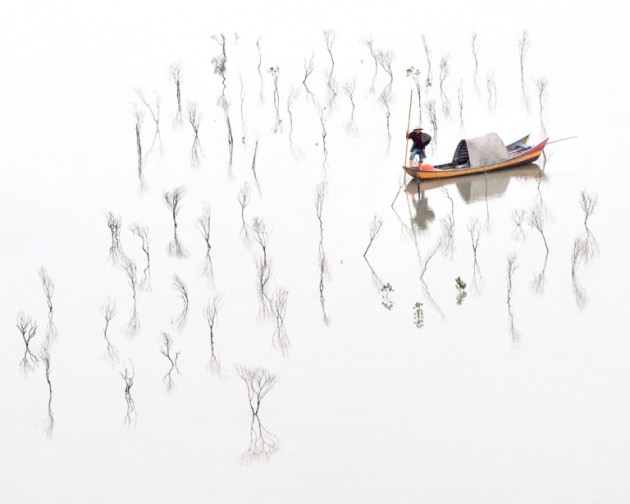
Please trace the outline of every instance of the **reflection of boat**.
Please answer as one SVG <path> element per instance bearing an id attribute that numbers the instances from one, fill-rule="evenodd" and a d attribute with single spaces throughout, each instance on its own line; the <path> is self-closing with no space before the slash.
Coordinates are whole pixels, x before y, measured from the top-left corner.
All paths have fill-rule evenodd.
<path id="1" fill-rule="evenodd" d="M 415 215 L 411 216 L 412 224 L 422 230 L 427 229 L 429 223 L 435 219 L 435 213 L 429 205 L 428 198 L 430 192 L 441 188 L 448 189 L 455 185 L 464 203 L 469 203 L 493 197 L 498 197 L 505 193 L 511 179 L 543 177 L 544 171 L 536 164 L 532 163 L 519 167 L 488 173 L 484 176 L 474 175 L 467 175 L 455 178 L 426 180 L 412 179 L 406 186 L 405 191 L 408 197 L 408 201 L 413 207 Z"/>
<path id="2" fill-rule="evenodd" d="M 548 138 L 534 146 L 527 145 L 529 134 L 510 144 L 505 145 L 496 133 L 490 133 L 480 137 L 461 140 L 456 147 L 452 162 L 433 166 L 428 164 L 422 164 L 418 167 L 408 166 L 403 167 L 407 174 L 418 179 L 440 179 L 449 177 L 475 174 L 524 165 L 534 162 L 542 153 L 547 143 Z"/>
<path id="3" fill-rule="evenodd" d="M 414 179 L 409 182 L 406 187 L 406 192 L 413 194 L 443 187 L 446 188 L 455 185 L 461 197 L 466 203 L 470 203 L 476 200 L 499 196 L 505 192 L 512 178 L 518 178 L 541 177 L 544 172 L 537 164 L 531 163 L 523 166 L 487 173 L 486 176 L 472 175 L 465 175 L 454 178 L 423 180 Z"/>

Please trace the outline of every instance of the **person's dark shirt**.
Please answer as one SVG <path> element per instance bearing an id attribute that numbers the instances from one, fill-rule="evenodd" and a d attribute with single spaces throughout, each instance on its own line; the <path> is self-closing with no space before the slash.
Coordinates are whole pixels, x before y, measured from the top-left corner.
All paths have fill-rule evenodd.
<path id="1" fill-rule="evenodd" d="M 423 149 L 429 144 L 431 140 L 431 136 L 428 134 L 418 130 L 414 130 L 407 134 L 407 139 L 412 139 L 413 143 L 412 149 Z"/>

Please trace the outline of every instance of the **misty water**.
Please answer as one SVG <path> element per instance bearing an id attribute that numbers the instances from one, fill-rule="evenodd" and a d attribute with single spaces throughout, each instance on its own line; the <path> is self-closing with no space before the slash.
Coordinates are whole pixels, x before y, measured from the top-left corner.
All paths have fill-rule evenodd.
<path id="1" fill-rule="evenodd" d="M 8 33 L 15 51 L 3 57 L 20 78 L 3 84 L 3 237 L 1 249 L 0 358 L 0 497 L 3 502 L 626 502 L 630 495 L 627 306 L 626 166 L 620 163 L 625 79 L 609 79 L 615 62 L 607 44 L 623 44 L 611 12 L 588 18 L 579 6 L 561 39 L 553 37 L 566 12 L 558 5 L 541 20 L 531 13 L 520 23 L 508 25 L 509 9 L 489 18 L 470 12 L 457 21 L 458 33 L 446 37 L 436 24 L 413 35 L 383 28 L 375 12 L 361 31 L 348 17 L 326 24 L 320 12 L 301 29 L 288 22 L 301 19 L 297 9 L 288 9 L 287 22 L 256 10 L 240 21 L 223 12 L 208 25 L 177 12 L 172 32 L 169 10 L 158 8 L 140 26 L 120 14 L 123 6 L 89 13 L 76 6 L 68 18 L 50 8 L 21 7 Z M 407 126 L 421 120 L 416 88 L 407 68 L 420 69 L 422 124 L 434 138 L 427 151 L 429 163 L 448 162 L 459 139 L 496 131 L 507 143 L 530 133 L 532 143 L 549 136 L 551 143 L 536 164 L 494 173 L 418 183 L 402 173 Z M 253 415 L 242 370 L 259 368 L 277 378 Z M 231 162 L 220 72 L 221 33 L 225 34 L 227 112 L 234 137 Z M 178 122 L 175 84 L 168 68 L 181 63 L 182 115 Z M 175 254 L 173 213 L 165 200 L 181 188 L 176 231 L 181 253 Z M 529 38 L 521 81 L 518 44 L 525 30 Z M 198 158 L 189 108 L 194 101 L 198 114 Z M 470 36 L 478 34 L 479 67 L 475 70 Z M 588 73 L 580 62 L 594 53 L 599 56 Z M 590 42 L 578 36 L 587 25 L 596 34 Z M 19 324 L 32 334 L 27 352 Z M 437 21 L 449 13 L 446 5 L 432 14 Z M 139 129 L 142 166 L 138 165 L 136 125 Z M 430 104 L 435 108 L 437 131 L 430 119 Z M 159 135 L 153 116 L 159 103 Z M 386 73 L 389 54 L 393 80 Z"/>

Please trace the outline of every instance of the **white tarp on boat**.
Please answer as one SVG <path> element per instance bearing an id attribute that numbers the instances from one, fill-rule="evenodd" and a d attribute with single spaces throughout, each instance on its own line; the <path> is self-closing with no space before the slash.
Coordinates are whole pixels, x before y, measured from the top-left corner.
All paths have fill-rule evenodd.
<path id="1" fill-rule="evenodd" d="M 508 152 L 504 143 L 496 133 L 490 133 L 479 137 L 461 140 L 457 146 L 453 158 L 453 166 L 467 164 L 472 167 L 487 165 L 506 159 L 508 156 Z"/>

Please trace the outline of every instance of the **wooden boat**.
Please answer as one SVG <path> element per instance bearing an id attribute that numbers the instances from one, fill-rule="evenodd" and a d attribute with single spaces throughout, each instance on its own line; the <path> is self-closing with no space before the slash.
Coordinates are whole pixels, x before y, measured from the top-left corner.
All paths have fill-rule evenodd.
<path id="1" fill-rule="evenodd" d="M 547 144 L 548 138 L 533 146 L 527 144 L 530 135 L 525 136 L 509 144 L 504 144 L 496 133 L 490 133 L 479 137 L 461 140 L 456 147 L 452 162 L 433 166 L 425 163 L 414 167 L 409 164 L 403 167 L 407 174 L 417 179 L 423 180 L 428 179 L 436 179 L 480 173 L 519 166 L 531 163 L 538 159 Z"/>

